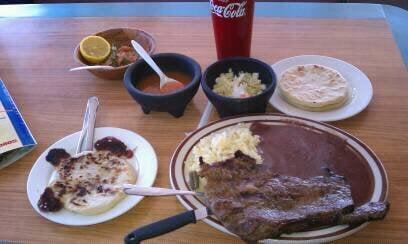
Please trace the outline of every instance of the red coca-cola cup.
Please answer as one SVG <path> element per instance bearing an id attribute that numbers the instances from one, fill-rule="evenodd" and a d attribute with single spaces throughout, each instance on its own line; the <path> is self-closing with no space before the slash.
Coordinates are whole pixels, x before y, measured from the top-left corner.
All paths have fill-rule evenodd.
<path id="1" fill-rule="evenodd" d="M 221 59 L 229 57 L 238 56 L 249 57 L 250 55 L 252 33 L 254 6 L 254 0 L 210 0 L 213 26 L 218 59 Z"/>

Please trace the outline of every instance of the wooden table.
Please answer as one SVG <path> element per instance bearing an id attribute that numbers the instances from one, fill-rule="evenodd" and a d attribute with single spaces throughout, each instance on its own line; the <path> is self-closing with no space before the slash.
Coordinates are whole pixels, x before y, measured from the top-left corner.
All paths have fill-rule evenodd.
<path id="1" fill-rule="evenodd" d="M 102 18 L 38 18 L 0 19 L 0 73 L 38 142 L 36 149 L 21 160 L 0 171 L 0 239 L 39 243 L 49 242 L 64 243 L 120 243 L 126 233 L 136 227 L 185 211 L 175 197 L 147 198 L 125 214 L 109 222 L 87 227 L 70 227 L 53 223 L 39 216 L 29 204 L 26 193 L 26 183 L 28 174 L 37 157 L 52 143 L 68 134 L 78 131 L 81 127 L 85 103 L 89 96 L 98 95 L 101 104 L 97 120 L 97 126 L 108 126 L 124 128 L 137 132 L 151 142 L 158 156 L 159 169 L 155 186 L 169 187 L 168 167 L 171 156 L 177 145 L 184 137 L 184 132 L 194 130 L 207 101 L 201 89 L 189 105 L 183 117 L 176 119 L 165 113 L 154 112 L 149 115 L 144 115 L 125 89 L 121 81 L 100 80 L 87 72 L 68 72 L 69 68 L 76 66 L 72 57 L 73 48 L 85 35 L 113 27 L 130 27 L 143 29 L 153 34 L 157 41 L 157 52 L 179 52 L 195 58 L 204 68 L 216 60 L 211 23 L 208 17 L 106 17 Z M 390 183 L 389 199 L 392 204 L 386 220 L 372 223 L 360 232 L 337 242 L 342 243 L 384 242 L 389 241 L 402 242 L 407 239 L 408 215 L 408 147 L 408 74 L 386 22 L 382 19 L 302 19 L 257 17 L 255 21 L 253 41 L 253 56 L 271 64 L 283 58 L 304 54 L 317 54 L 331 56 L 352 63 L 368 75 L 374 87 L 374 97 L 368 108 L 355 117 L 332 124 L 353 134 L 368 144 L 382 160 L 387 171 Z M 222 233 L 202 222 L 149 241 L 153 243 L 237 243 L 238 239 Z M 276 112 L 272 107 L 269 112 Z"/>

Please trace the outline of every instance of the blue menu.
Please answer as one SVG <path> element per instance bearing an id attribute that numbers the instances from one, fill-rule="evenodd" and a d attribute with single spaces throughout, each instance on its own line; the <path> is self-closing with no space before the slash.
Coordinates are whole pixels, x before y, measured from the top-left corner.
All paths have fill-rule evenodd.
<path id="1" fill-rule="evenodd" d="M 4 168 L 22 157 L 34 148 L 36 142 L 10 94 L 7 89 L 3 81 L 0 78 L 0 169 Z"/>

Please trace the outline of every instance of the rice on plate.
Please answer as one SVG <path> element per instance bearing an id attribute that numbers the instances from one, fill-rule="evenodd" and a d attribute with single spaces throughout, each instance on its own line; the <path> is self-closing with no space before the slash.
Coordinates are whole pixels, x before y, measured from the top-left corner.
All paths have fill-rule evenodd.
<path id="1" fill-rule="evenodd" d="M 239 124 L 220 130 L 202 138 L 193 148 L 189 154 L 185 163 L 187 171 L 190 172 L 194 171 L 199 172 L 200 168 L 199 158 L 201 157 L 205 163 L 210 164 L 228 159 L 234 157 L 234 153 L 239 150 L 245 154 L 255 159 L 258 164 L 262 163 L 262 158 L 257 147 L 260 142 L 260 138 L 258 135 L 254 135 L 250 129 L 251 123 L 239 123 Z M 202 178 L 200 178 L 199 185 L 201 190 L 205 182 Z"/>

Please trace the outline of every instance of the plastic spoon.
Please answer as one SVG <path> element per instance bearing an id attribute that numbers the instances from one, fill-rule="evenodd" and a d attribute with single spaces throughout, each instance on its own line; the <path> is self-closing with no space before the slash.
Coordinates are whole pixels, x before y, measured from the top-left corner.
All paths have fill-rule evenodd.
<path id="1" fill-rule="evenodd" d="M 86 70 L 90 70 L 103 69 L 110 70 L 115 69 L 115 67 L 104 65 L 95 65 L 93 66 L 82 66 L 74 68 L 72 68 L 68 71 L 73 71 Z"/>
<path id="2" fill-rule="evenodd" d="M 99 103 L 98 98 L 94 96 L 95 97 L 90 97 L 87 102 L 87 105 L 83 121 L 83 125 L 77 147 L 76 152 L 76 154 L 79 154 L 85 151 L 93 151 L 94 129 L 96 117 L 96 112 L 99 105 Z"/>
<path id="3" fill-rule="evenodd" d="M 204 194 L 200 192 L 189 191 L 183 190 L 178 190 L 165 188 L 151 187 L 146 187 L 128 184 L 124 184 L 122 187 L 123 192 L 129 195 L 150 196 L 162 196 L 183 195 L 196 195 L 200 196 Z"/>
<path id="4" fill-rule="evenodd" d="M 173 92 L 174 91 L 180 89 L 184 87 L 184 84 L 176 80 L 166 76 L 153 60 L 140 44 L 139 44 L 135 41 L 133 40 L 131 41 L 132 45 L 136 51 L 146 62 L 159 76 L 160 78 L 160 91 L 163 93 Z"/>

